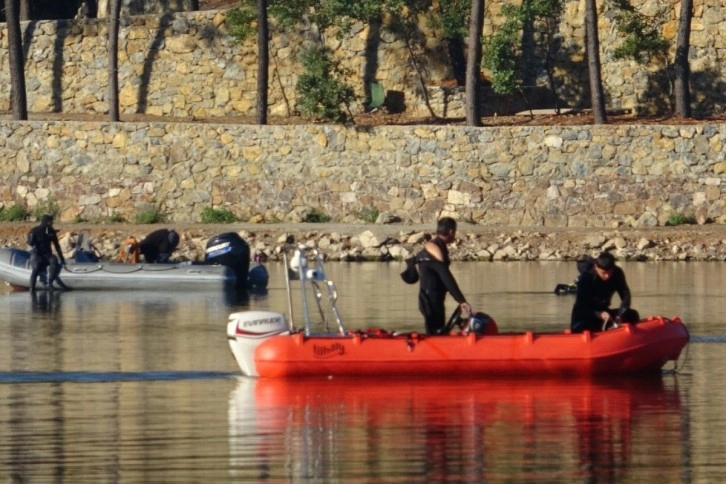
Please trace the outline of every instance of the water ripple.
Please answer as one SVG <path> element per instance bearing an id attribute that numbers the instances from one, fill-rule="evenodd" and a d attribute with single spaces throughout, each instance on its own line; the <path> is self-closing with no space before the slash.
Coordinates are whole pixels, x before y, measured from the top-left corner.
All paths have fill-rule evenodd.
<path id="1" fill-rule="evenodd" d="M 721 343 L 726 342 L 726 335 L 707 335 L 709 336 L 703 335 L 691 335 L 690 342 L 707 343 Z"/>
<path id="2" fill-rule="evenodd" d="M 228 378 L 240 376 L 234 372 L 201 371 L 157 371 L 135 372 L 32 372 L 22 371 L 20 372 L 0 372 L 0 383 L 36 383 L 59 382 L 93 383 L 106 382 L 145 381 L 174 380 L 199 380 Z"/>

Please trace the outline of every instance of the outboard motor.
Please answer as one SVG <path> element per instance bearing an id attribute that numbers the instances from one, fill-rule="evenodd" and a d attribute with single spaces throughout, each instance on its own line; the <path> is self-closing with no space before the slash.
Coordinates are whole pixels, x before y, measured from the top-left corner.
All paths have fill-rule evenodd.
<path id="1" fill-rule="evenodd" d="M 477 312 L 470 317 L 468 327 L 468 332 L 474 333 L 478 335 L 493 335 L 498 334 L 498 328 L 495 321 L 488 314 L 481 312 Z"/>
<path id="2" fill-rule="evenodd" d="M 205 263 L 217 263 L 231 268 L 236 275 L 238 288 L 246 288 L 250 263 L 250 249 L 248 244 L 240 235 L 235 232 L 226 232 L 212 237 L 207 243 L 205 250 Z"/>
<path id="3" fill-rule="evenodd" d="M 245 311 L 230 314 L 227 325 L 227 336 L 230 347 L 244 374 L 248 376 L 259 376 L 255 362 L 255 351 L 257 347 L 269 338 L 279 335 L 289 334 L 290 329 L 285 317 L 279 313 L 268 311 Z"/>

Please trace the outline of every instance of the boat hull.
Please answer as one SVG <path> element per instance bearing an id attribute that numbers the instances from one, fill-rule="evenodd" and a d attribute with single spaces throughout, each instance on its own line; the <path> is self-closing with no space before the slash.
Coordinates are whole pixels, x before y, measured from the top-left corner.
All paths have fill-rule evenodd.
<path id="1" fill-rule="evenodd" d="M 398 335 L 382 332 L 358 332 L 343 336 L 306 336 L 301 333 L 271 336 L 254 347 L 254 371 L 242 371 L 249 375 L 267 377 L 309 377 L 332 376 L 371 377 L 399 376 L 406 377 L 464 376 L 469 377 L 555 376 L 559 377 L 574 376 L 639 374 L 659 371 L 667 361 L 677 359 L 690 338 L 687 329 L 679 318 L 653 317 L 635 324 L 626 324 L 616 329 L 598 333 L 508 333 L 480 336 L 472 333 L 467 335 L 430 336 L 413 333 Z M 234 353 L 238 340 L 234 321 L 229 321 L 228 337 Z"/>
<path id="2" fill-rule="evenodd" d="M 65 285 L 74 290 L 215 290 L 228 289 L 237 285 L 237 276 L 231 268 L 216 264 L 131 264 L 107 262 L 95 262 L 75 263 L 70 261 L 59 275 Z M 0 248 L 0 279 L 4 280 L 17 289 L 28 289 L 31 270 L 28 252 L 18 249 Z M 35 288 L 42 290 L 47 288 L 39 282 Z M 255 269 L 251 266 L 250 273 Z"/>

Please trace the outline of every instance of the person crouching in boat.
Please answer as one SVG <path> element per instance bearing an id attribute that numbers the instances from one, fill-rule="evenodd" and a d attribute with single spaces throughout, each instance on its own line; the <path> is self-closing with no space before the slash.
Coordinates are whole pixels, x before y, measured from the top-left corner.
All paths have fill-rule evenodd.
<path id="1" fill-rule="evenodd" d="M 423 250 L 415 257 L 419 268 L 420 277 L 419 308 L 424 317 L 426 332 L 431 335 L 442 334 L 446 326 L 445 299 L 447 292 L 459 303 L 462 315 L 472 314 L 472 308 L 466 300 L 450 270 L 450 261 L 447 246 L 456 239 L 457 222 L 452 217 L 442 217 L 437 224 L 436 236 L 425 244 Z"/>
<path id="2" fill-rule="evenodd" d="M 609 323 L 628 322 L 636 323 L 639 319 L 639 313 L 631 308 L 631 294 L 623 270 L 616 265 L 613 255 L 608 252 L 603 252 L 594 260 L 590 267 L 581 273 L 577 282 L 577 291 L 571 319 L 571 331 L 576 334 L 587 330 L 595 332 L 604 330 Z M 612 296 L 617 292 L 621 300 L 620 308 L 610 309 Z"/>
<path id="3" fill-rule="evenodd" d="M 178 245 L 180 238 L 177 232 L 172 229 L 160 229 L 147 235 L 139 244 L 139 251 L 143 254 L 145 262 L 150 263 L 168 263 L 171 255 Z"/>
<path id="4" fill-rule="evenodd" d="M 31 266 L 30 285 L 30 291 L 35 293 L 37 280 L 42 271 L 48 268 L 48 288 L 53 290 L 53 283 L 57 281 L 62 288 L 67 288 L 58 277 L 62 266 L 66 264 L 57 235 L 57 231 L 53 227 L 53 216 L 48 214 L 41 215 L 40 224 L 30 230 L 28 234 L 28 244 L 31 248 L 30 262 Z M 51 245 L 54 246 L 58 257 L 53 254 Z"/>

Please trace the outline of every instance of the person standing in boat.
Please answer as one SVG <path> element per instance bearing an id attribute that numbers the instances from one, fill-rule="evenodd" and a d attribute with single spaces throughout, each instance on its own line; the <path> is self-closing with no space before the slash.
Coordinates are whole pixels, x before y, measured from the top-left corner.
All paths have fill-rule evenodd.
<path id="1" fill-rule="evenodd" d="M 160 229 L 147 235 L 139 244 L 139 249 L 144 258 L 145 262 L 150 263 L 168 263 L 171 255 L 178 245 L 180 238 L 177 232 L 172 229 Z"/>
<path id="2" fill-rule="evenodd" d="M 53 215 L 45 214 L 41 216 L 39 225 L 31 229 L 28 234 L 28 244 L 31 248 L 30 262 L 31 266 L 30 285 L 31 292 L 35 292 L 37 280 L 39 276 L 44 270 L 48 269 L 48 277 L 47 284 L 49 289 L 53 289 L 53 283 L 57 282 L 62 288 L 66 288 L 60 279 L 59 274 L 62 266 L 66 264 L 57 235 L 57 231 L 53 227 Z M 52 253 L 52 246 L 54 246 L 58 257 Z"/>
<path id="3" fill-rule="evenodd" d="M 423 250 L 416 255 L 416 262 L 419 268 L 420 281 L 419 300 L 419 308 L 424 317 L 426 332 L 431 335 L 442 334 L 446 325 L 445 302 L 446 293 L 450 293 L 460 306 L 461 313 L 467 315 L 472 314 L 471 306 L 466 300 L 450 270 L 450 260 L 447 246 L 455 240 L 457 228 L 457 222 L 452 217 L 443 217 L 437 222 L 436 236 L 431 240 L 425 243 Z"/>
<path id="4" fill-rule="evenodd" d="M 592 332 L 602 331 L 609 323 L 628 322 L 636 323 L 640 318 L 637 311 L 631 308 L 631 293 L 623 270 L 615 264 L 614 256 L 608 252 L 603 252 L 591 263 L 589 268 L 583 271 L 578 278 L 576 297 L 571 316 L 571 330 L 574 334 L 588 330 Z M 616 309 L 610 308 L 612 296 L 617 292 L 621 300 L 620 307 Z"/>

